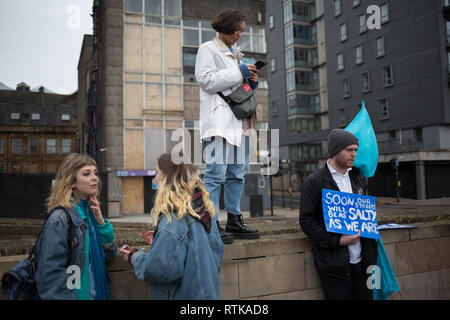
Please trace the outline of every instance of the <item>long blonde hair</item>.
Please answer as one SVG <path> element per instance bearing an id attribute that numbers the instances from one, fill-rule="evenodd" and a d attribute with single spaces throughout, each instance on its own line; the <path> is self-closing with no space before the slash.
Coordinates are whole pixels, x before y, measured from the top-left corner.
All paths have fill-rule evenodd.
<path id="1" fill-rule="evenodd" d="M 191 200 L 193 195 L 196 190 L 202 191 L 202 199 L 204 207 L 209 213 L 211 217 L 215 217 L 216 211 L 209 194 L 206 190 L 200 177 L 196 166 L 188 164 L 184 161 L 180 164 L 175 164 L 172 160 L 171 153 L 164 153 L 158 158 L 157 163 L 162 175 L 158 183 L 157 193 L 154 202 L 154 206 L 151 212 L 152 225 L 157 225 L 161 214 L 166 215 L 170 224 L 172 214 L 177 213 L 177 220 L 182 219 L 185 215 L 190 215 L 196 218 L 201 218 L 195 212 L 191 205 Z"/>
<path id="2" fill-rule="evenodd" d="M 49 213 L 54 208 L 61 206 L 65 208 L 74 208 L 75 204 L 72 200 L 71 196 L 73 191 L 72 186 L 76 181 L 76 177 L 79 170 L 85 166 L 97 166 L 96 161 L 87 155 L 75 153 L 72 153 L 65 158 L 61 164 L 56 176 L 49 198 L 47 200 L 47 209 Z M 101 184 L 99 179 L 96 197 L 97 199 L 99 197 Z"/>

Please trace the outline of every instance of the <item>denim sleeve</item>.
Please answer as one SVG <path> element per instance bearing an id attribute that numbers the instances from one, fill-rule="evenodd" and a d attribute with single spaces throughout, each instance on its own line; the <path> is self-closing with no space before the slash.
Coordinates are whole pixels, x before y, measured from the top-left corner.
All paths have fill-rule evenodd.
<path id="1" fill-rule="evenodd" d="M 258 86 L 259 82 L 259 81 L 254 82 L 250 80 L 248 82 L 252 90 L 256 90 Z"/>
<path id="2" fill-rule="evenodd" d="M 240 64 L 239 65 L 239 66 L 242 76 L 244 79 L 248 79 L 251 75 L 250 71 L 247 66 L 246 64 L 242 63 Z"/>
<path id="3" fill-rule="evenodd" d="M 54 212 L 45 225 L 41 235 L 38 253 L 38 263 L 35 278 L 38 289 L 41 299 L 46 300 L 76 300 L 77 297 L 75 292 L 67 287 L 67 280 L 69 276 L 66 269 L 68 250 L 68 245 L 67 241 L 68 235 L 66 215 L 61 211 Z"/>
<path id="4" fill-rule="evenodd" d="M 149 252 L 136 252 L 132 257 L 131 262 L 134 268 L 135 275 L 141 280 L 159 284 L 164 284 L 174 282 L 181 278 L 184 273 L 184 264 L 186 253 L 186 246 L 176 233 L 166 229 L 160 229 L 157 233 L 150 248 Z"/>

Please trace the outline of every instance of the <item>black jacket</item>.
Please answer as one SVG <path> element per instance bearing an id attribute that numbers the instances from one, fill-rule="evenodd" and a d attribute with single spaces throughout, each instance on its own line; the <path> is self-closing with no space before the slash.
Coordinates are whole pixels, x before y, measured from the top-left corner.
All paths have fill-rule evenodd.
<path id="1" fill-rule="evenodd" d="M 348 278 L 350 275 L 350 258 L 348 246 L 339 246 L 341 234 L 327 232 L 324 221 L 322 203 L 322 189 L 328 189 L 340 191 L 332 176 L 326 164 L 323 168 L 317 170 L 307 177 L 302 186 L 301 194 L 299 222 L 304 233 L 310 237 L 314 245 L 313 251 L 315 264 L 318 271 L 335 276 Z M 377 256 L 377 243 L 375 239 L 361 238 L 361 256 L 364 267 L 376 264 Z M 365 179 L 357 168 L 353 168 L 349 173 L 353 193 L 360 194 L 366 194 L 367 186 Z"/>

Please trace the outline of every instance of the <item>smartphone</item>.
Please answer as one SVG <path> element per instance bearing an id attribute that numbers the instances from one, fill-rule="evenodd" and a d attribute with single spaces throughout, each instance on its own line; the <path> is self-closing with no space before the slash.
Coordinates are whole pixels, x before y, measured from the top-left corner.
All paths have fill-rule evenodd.
<path id="1" fill-rule="evenodd" d="M 258 70 L 265 66 L 266 64 L 267 63 L 261 60 L 259 60 L 254 64 L 255 66 Z"/>

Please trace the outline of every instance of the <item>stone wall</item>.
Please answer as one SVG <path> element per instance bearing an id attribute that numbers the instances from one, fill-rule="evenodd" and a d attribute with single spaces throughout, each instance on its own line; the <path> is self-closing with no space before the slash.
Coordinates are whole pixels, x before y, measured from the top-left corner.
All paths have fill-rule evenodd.
<path id="1" fill-rule="evenodd" d="M 311 251 L 312 243 L 302 232 L 277 235 L 265 236 L 258 240 L 236 241 L 231 245 L 226 245 L 221 273 L 221 285 L 222 299 L 323 299 L 323 292 L 314 265 Z M 392 295 L 392 299 L 450 299 L 450 221 L 419 223 L 415 229 L 381 230 L 381 236 L 395 273 L 401 291 Z M 137 279 L 128 263 L 118 256 L 109 267 L 113 281 L 112 299 L 149 299 L 150 285 Z M 11 268 L 22 256 L 0 257 L 0 275 Z"/>

